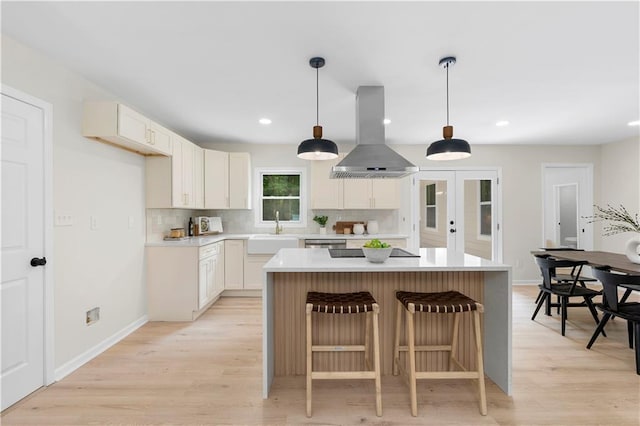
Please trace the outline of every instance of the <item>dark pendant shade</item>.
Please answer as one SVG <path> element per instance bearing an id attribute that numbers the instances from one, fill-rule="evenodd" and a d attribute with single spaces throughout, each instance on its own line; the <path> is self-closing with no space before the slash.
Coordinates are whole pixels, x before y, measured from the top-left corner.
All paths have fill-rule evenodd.
<path id="1" fill-rule="evenodd" d="M 305 140 L 299 144 L 298 149 L 297 157 L 306 160 L 328 160 L 338 158 L 338 147 L 333 141 L 322 138 L 322 126 L 314 126 L 313 133 L 314 138 Z"/>
<path id="2" fill-rule="evenodd" d="M 326 160 L 333 159 L 338 157 L 338 147 L 333 141 L 325 139 L 318 139 L 314 138 L 312 139 L 308 139 L 301 142 L 298 147 L 297 157 L 306 160 Z"/>
<path id="3" fill-rule="evenodd" d="M 442 139 L 431 144 L 428 148 L 426 154 L 427 159 L 434 160 L 454 160 L 467 158 L 471 156 L 471 151 L 469 143 L 467 141 L 460 139 Z"/>

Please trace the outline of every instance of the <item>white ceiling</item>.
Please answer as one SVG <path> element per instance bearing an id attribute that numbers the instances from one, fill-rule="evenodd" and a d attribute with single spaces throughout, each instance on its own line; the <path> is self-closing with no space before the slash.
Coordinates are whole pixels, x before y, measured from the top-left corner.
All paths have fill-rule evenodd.
<path id="1" fill-rule="evenodd" d="M 118 96 L 134 108 L 197 143 L 207 142 L 296 143 L 311 137 L 316 115 L 316 74 L 307 61 L 314 56 L 325 56 L 326 66 L 320 70 L 320 120 L 325 137 L 339 143 L 355 142 L 355 92 L 359 85 L 384 85 L 386 116 L 393 122 L 385 128 L 389 144 L 425 144 L 441 138 L 441 127 L 446 124 L 445 71 L 437 65 L 441 56 L 456 55 L 459 62 L 450 70 L 450 109 L 454 135 L 475 144 L 600 144 L 637 136 L 640 128 L 627 126 L 627 122 L 640 119 L 639 2 L 221 2 L 2 2 L 2 33 L 41 51 Z M 274 121 L 269 127 L 257 123 L 262 116 Z M 509 120 L 509 127 L 495 127 L 497 120 Z"/>

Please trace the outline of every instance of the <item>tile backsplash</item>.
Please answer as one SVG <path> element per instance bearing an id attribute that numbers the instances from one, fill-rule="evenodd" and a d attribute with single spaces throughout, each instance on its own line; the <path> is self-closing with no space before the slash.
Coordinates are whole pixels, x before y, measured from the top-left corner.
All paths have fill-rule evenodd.
<path id="1" fill-rule="evenodd" d="M 271 232 L 270 229 L 255 227 L 254 210 L 206 210 L 158 209 L 146 209 L 147 242 L 153 242 L 160 241 L 169 234 L 171 228 L 183 227 L 187 230 L 189 217 L 202 216 L 217 216 L 221 217 L 224 233 L 264 233 Z M 325 215 L 329 217 L 327 224 L 327 234 L 333 234 L 332 226 L 338 221 L 359 221 L 378 220 L 380 233 L 398 233 L 399 210 L 307 210 L 307 226 L 303 228 L 287 227 L 286 222 L 283 224 L 285 233 L 296 234 L 314 234 L 319 232 L 319 225 L 312 220 L 315 215 Z"/>

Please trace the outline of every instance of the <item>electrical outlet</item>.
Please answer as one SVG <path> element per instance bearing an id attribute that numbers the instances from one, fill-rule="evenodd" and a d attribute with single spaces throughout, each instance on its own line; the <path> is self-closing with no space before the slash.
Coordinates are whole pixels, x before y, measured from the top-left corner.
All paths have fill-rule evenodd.
<path id="1" fill-rule="evenodd" d="M 133 229 L 135 221 L 134 220 L 134 216 L 128 216 L 128 227 L 129 229 Z"/>
<path id="2" fill-rule="evenodd" d="M 73 217 L 71 213 L 70 212 L 56 211 L 55 214 L 55 226 L 72 226 L 73 224 Z"/>
<path id="3" fill-rule="evenodd" d="M 100 319 L 100 309 L 99 307 L 95 307 L 95 308 L 88 310 L 85 317 L 86 319 L 86 325 L 90 325 L 96 322 Z"/>
<path id="4" fill-rule="evenodd" d="M 97 230 L 99 227 L 99 220 L 97 216 L 91 216 L 90 219 L 90 229 L 93 230 Z"/>

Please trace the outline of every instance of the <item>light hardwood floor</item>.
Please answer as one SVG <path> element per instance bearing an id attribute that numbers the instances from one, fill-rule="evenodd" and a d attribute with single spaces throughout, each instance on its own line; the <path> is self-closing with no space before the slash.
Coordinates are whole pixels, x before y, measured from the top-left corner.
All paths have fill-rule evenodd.
<path id="1" fill-rule="evenodd" d="M 473 382 L 443 380 L 418 383 L 418 418 L 410 416 L 408 389 L 398 377 L 383 376 L 383 417 L 376 417 L 373 384 L 368 381 L 327 381 L 314 384 L 314 415 L 310 420 L 305 417 L 304 377 L 276 378 L 270 399 L 262 401 L 261 303 L 259 299 L 223 298 L 194 323 L 148 323 L 127 338 L 58 383 L 36 392 L 4 412 L 1 419 L 2 425 L 175 424 L 373 424 L 396 425 L 425 424 L 502 424 L 507 425 L 576 424 L 640 425 L 640 377 L 635 374 L 633 351 L 627 347 L 625 322 L 617 320 L 607 326 L 608 338 L 600 338 L 590 351 L 585 346 L 595 326 L 586 309 L 570 308 L 566 337 L 561 337 L 559 317 L 539 315 L 535 322 L 530 321 L 537 289 L 533 286 L 516 286 L 513 291 L 513 397 L 508 397 L 487 379 L 488 416 L 479 416 Z"/>

